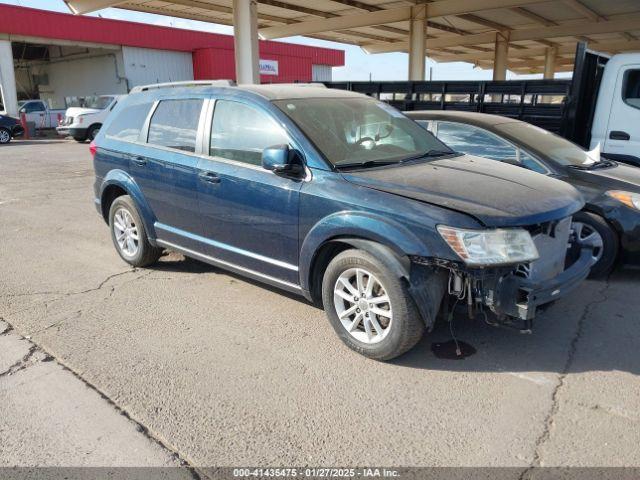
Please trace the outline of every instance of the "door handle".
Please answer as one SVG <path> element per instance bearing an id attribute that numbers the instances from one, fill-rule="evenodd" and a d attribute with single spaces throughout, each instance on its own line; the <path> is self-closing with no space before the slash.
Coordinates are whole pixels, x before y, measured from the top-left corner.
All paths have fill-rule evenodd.
<path id="1" fill-rule="evenodd" d="M 139 166 L 143 166 L 146 165 L 147 161 L 144 157 L 140 156 L 137 156 L 133 158 L 133 162 L 137 165 Z"/>
<path id="2" fill-rule="evenodd" d="M 197 176 L 203 181 L 209 183 L 215 184 L 220 183 L 220 177 L 216 174 L 213 172 L 202 172 Z"/>
<path id="3" fill-rule="evenodd" d="M 630 136 L 627 132 L 621 131 L 611 131 L 609 137 L 612 140 L 621 140 L 626 141 L 630 140 Z"/>

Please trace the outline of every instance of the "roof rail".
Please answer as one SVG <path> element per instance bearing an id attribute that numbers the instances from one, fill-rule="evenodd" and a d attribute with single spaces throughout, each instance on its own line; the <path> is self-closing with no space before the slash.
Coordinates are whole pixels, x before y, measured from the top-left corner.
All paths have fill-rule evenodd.
<path id="1" fill-rule="evenodd" d="M 130 93 L 136 93 L 155 89 L 168 88 L 192 86 L 234 86 L 237 84 L 232 80 L 193 80 L 189 81 L 185 81 L 161 83 L 141 86 L 136 86 L 131 89 Z"/>
<path id="2" fill-rule="evenodd" d="M 319 82 L 315 83 L 277 83 L 269 84 L 267 85 L 271 85 L 279 87 L 304 87 L 309 88 L 307 87 L 320 88 L 328 88 L 322 83 Z M 265 85 L 267 84 L 262 84 Z"/>

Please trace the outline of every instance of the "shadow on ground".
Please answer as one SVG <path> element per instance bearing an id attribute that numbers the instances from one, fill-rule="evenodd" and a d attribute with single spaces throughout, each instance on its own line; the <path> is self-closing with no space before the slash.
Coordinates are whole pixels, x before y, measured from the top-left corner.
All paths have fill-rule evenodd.
<path id="1" fill-rule="evenodd" d="M 477 353 L 462 359 L 438 359 L 432 352 L 432 344 L 452 340 L 449 324 L 441 319 L 433 331 L 424 335 L 423 339 L 412 351 L 390 362 L 398 366 L 417 369 L 452 371 L 499 372 L 505 371 L 524 372 L 603 371 L 621 370 L 640 375 L 640 356 L 636 355 L 637 342 L 640 337 L 640 306 L 626 306 L 617 299 L 608 299 L 607 289 L 614 285 L 634 289 L 640 277 L 639 270 L 618 270 L 608 281 L 590 281 L 582 292 L 576 293 L 541 312 L 534 322 L 534 332 L 526 335 L 511 329 L 487 325 L 481 318 L 469 319 L 463 309 L 456 313 L 453 323 L 453 330 L 456 338 L 472 346 Z M 159 271 L 225 275 L 243 282 L 249 283 L 311 306 L 304 298 L 244 277 L 174 253 L 168 253 L 153 268 Z M 575 362 L 573 356 L 580 353 L 580 362 Z"/>

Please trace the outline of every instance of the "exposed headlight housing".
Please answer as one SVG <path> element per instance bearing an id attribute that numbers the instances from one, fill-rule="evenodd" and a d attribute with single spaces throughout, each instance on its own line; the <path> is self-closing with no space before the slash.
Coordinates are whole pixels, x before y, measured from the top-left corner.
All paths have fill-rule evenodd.
<path id="1" fill-rule="evenodd" d="M 640 194 L 631 192 L 621 191 L 615 191 L 609 191 L 605 192 L 611 197 L 614 198 L 629 207 L 640 211 Z"/>
<path id="2" fill-rule="evenodd" d="M 437 229 L 441 236 L 454 251 L 468 266 L 489 266 L 521 263 L 536 260 L 540 256 L 529 232 L 521 228 L 505 229 L 479 230 L 463 229 L 439 225 Z"/>

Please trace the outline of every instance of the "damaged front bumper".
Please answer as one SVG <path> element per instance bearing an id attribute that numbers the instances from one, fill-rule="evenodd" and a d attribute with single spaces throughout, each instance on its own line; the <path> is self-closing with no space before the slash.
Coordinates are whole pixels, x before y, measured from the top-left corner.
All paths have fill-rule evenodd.
<path id="1" fill-rule="evenodd" d="M 426 268 L 426 279 L 418 280 L 417 268 L 412 276 L 412 293 L 418 305 L 434 305 L 434 300 L 442 299 L 441 308 L 445 314 L 457 306 L 466 305 L 469 315 L 472 319 L 478 314 L 483 315 L 488 324 L 506 326 L 525 332 L 530 332 L 532 328 L 532 321 L 541 307 L 566 295 L 579 285 L 589 274 L 593 262 L 592 247 L 583 245 L 578 259 L 570 266 L 553 277 L 542 280 L 531 279 L 518 266 L 479 269 L 469 268 L 460 263 L 440 259 L 411 257 L 412 264 Z M 432 329 L 436 311 L 425 311 L 421 308 L 423 318 L 432 320 L 426 322 L 428 329 Z M 487 309 L 495 315 L 497 321 L 490 321 L 486 315 Z M 420 291 L 424 291 L 424 295 L 416 295 Z"/>
<path id="2" fill-rule="evenodd" d="M 547 304 L 560 298 L 567 294 L 577 287 L 589 274 L 593 261 L 592 248 L 584 246 L 577 261 L 563 272 L 551 279 L 537 282 L 513 273 L 498 278 L 492 295 L 484 301 L 499 318 L 506 316 L 521 320 L 528 324 L 535 317 L 538 307 Z M 530 328 L 529 324 L 526 328 Z"/>

